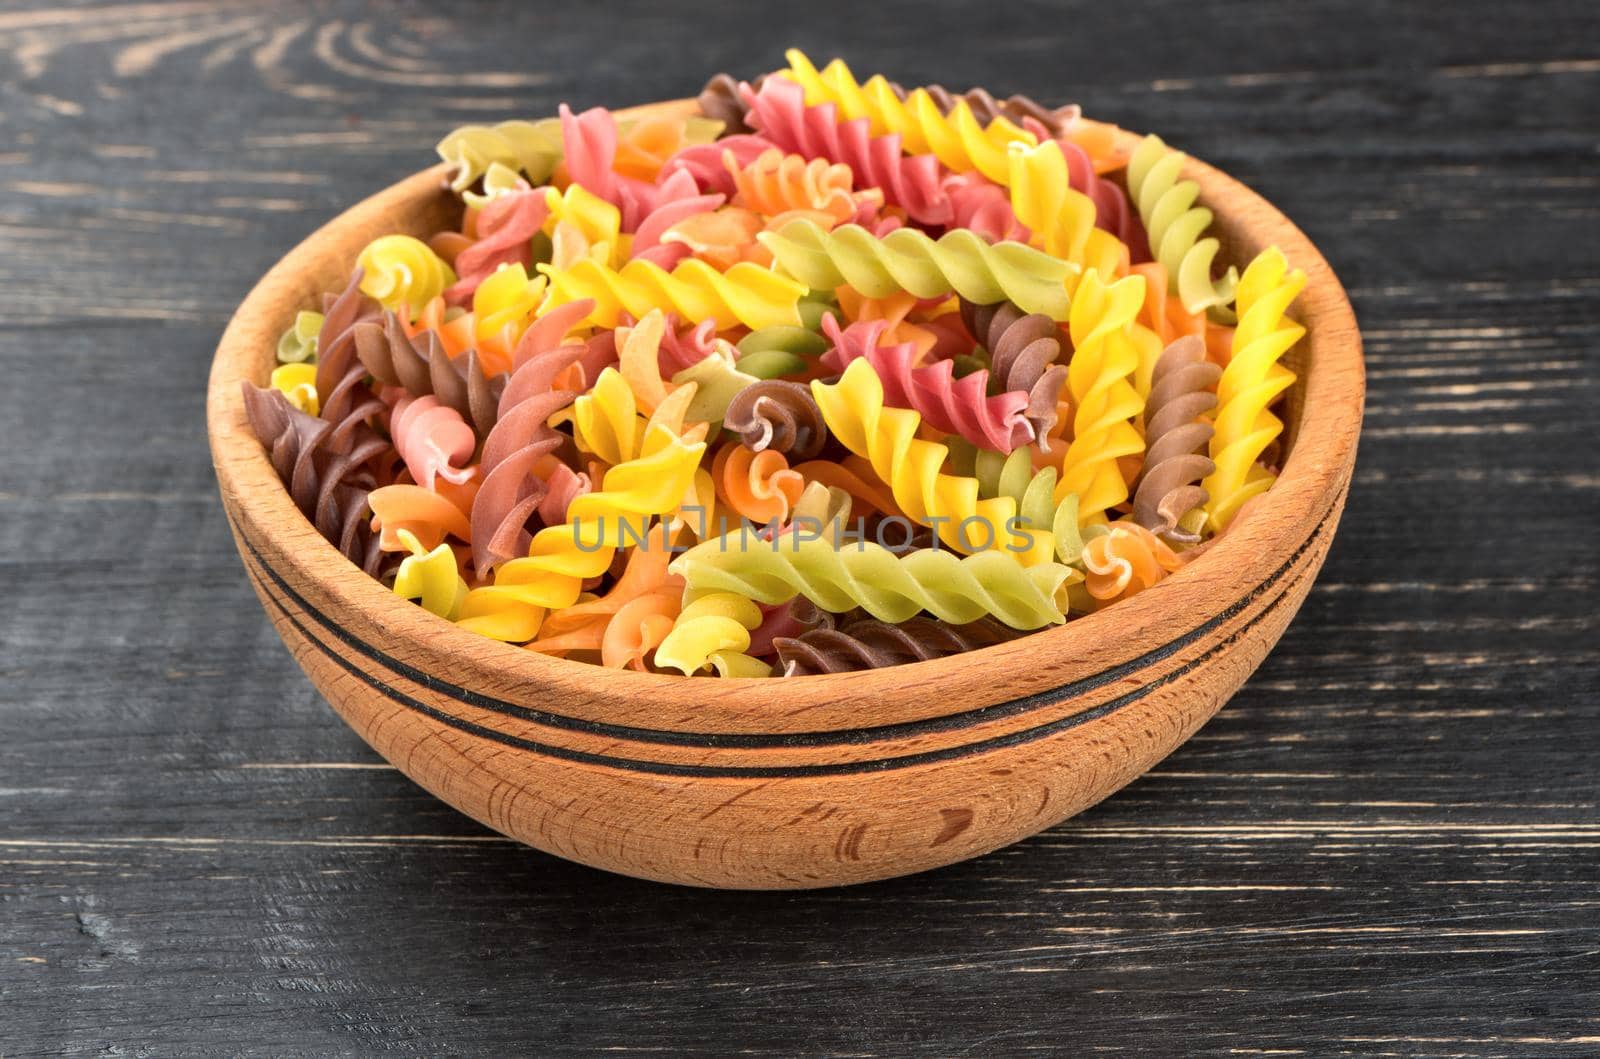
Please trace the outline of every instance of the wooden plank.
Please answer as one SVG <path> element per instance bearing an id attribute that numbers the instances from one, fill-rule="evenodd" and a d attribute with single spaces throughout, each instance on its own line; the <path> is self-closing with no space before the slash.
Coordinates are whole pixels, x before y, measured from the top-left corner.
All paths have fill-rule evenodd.
<path id="1" fill-rule="evenodd" d="M 940 11 L 938 37 L 922 36 L 926 7 L 858 5 L 759 19 L 723 0 L 697 6 L 691 46 L 681 12 L 645 6 L 631 12 L 515 6 L 458 13 L 380 4 L 27 3 L 0 11 L 0 443 L 0 1055 L 79 1054 L 115 1046 L 164 1054 L 510 1053 L 1015 1054 L 1056 1051 L 1579 1056 L 1600 1051 L 1600 823 L 1592 744 L 1600 709 L 1596 624 L 1600 327 L 1595 147 L 1600 19 L 1588 4 L 1548 3 L 1520 18 L 1488 5 L 1148 5 L 1136 18 L 1105 8 Z M 260 615 L 220 518 L 203 441 L 201 392 L 214 340 L 251 281 L 326 216 L 431 159 L 429 143 L 454 123 L 684 95 L 715 65 L 754 75 L 788 42 L 899 77 L 1081 100 L 1094 114 L 1156 132 L 1258 187 L 1321 244 L 1350 287 L 1369 347 L 1369 418 L 1354 490 L 1323 579 L 1276 651 L 1231 706 L 1164 765 L 1103 806 L 1019 847 L 928 876 L 837 892 L 771 896 L 685 892 L 598 874 L 516 847 L 470 824 L 383 766 L 307 686 Z"/>

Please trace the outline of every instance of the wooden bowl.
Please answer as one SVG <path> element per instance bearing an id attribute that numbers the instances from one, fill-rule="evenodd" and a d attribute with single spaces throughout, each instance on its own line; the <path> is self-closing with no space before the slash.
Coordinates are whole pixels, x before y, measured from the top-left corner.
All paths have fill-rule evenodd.
<path id="1" fill-rule="evenodd" d="M 290 252 L 248 295 L 221 340 L 208 387 L 208 431 L 224 506 L 249 577 L 279 634 L 317 688 L 369 745 L 427 790 L 485 825 L 557 856 L 633 876 L 709 887 L 798 888 L 855 883 L 925 870 L 989 852 L 1042 830 L 1106 797 L 1168 755 L 1216 712 L 1261 662 L 1298 609 L 1327 553 L 1348 491 L 1362 412 L 1364 381 L 1359 334 L 1343 288 L 1315 246 L 1276 209 L 1230 177 L 1191 159 L 1186 169 L 1217 216 L 1226 259 L 1237 263 L 1273 243 L 1310 277 L 1294 312 L 1309 332 L 1289 358 L 1300 379 L 1288 397 L 1287 465 L 1275 487 L 1210 551 L 1150 591 L 1062 627 L 964 655 L 865 673 L 762 681 L 699 679 L 623 672 L 542 656 L 466 633 L 398 598 L 343 558 L 299 513 L 246 424 L 240 381 L 266 384 L 278 335 L 298 311 L 343 285 L 361 247 L 381 233 L 428 234 L 458 220 L 459 203 L 443 189 L 443 166 L 417 174 L 349 209 Z M 691 102 L 641 107 L 630 113 L 687 113 Z"/>

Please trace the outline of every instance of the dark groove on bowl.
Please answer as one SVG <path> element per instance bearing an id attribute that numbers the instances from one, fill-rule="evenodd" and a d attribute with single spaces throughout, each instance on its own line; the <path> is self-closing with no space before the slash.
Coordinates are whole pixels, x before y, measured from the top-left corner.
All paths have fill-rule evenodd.
<path id="1" fill-rule="evenodd" d="M 350 648 L 413 683 L 470 706 L 550 727 L 634 741 L 710 749 L 767 749 L 862 744 L 888 739 L 948 732 L 1018 715 L 1102 688 L 1168 658 L 1240 614 L 1283 578 L 1321 536 L 1335 507 L 1331 507 L 1304 540 L 1277 570 L 1224 610 L 1184 634 L 1129 661 L 1062 686 L 999 703 L 934 718 L 861 728 L 773 734 L 702 733 L 640 728 L 561 715 L 502 700 L 455 685 L 402 662 L 357 637 L 310 604 L 266 560 L 229 512 L 228 520 L 258 566 L 296 606 Z"/>
<path id="2" fill-rule="evenodd" d="M 542 743 L 478 724 L 424 703 L 363 670 L 316 637 L 273 592 L 264 593 L 272 604 L 306 641 L 347 672 L 401 706 L 470 735 L 556 759 L 654 775 L 707 778 L 785 779 L 881 772 L 965 758 L 994 750 L 1024 745 L 1110 715 L 1147 697 L 1153 691 L 1184 676 L 1234 644 L 1283 602 L 1295 582 L 1291 582 L 1252 618 L 1196 657 L 1129 692 L 1085 710 L 1043 724 L 966 744 L 893 757 L 826 764 L 802 764 L 747 766 L 692 765 L 616 757 Z"/>

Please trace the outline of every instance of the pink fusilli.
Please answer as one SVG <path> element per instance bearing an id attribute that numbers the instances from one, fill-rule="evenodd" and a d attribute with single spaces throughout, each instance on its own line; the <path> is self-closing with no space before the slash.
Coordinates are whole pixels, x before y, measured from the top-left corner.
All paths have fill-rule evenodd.
<path id="1" fill-rule="evenodd" d="M 520 263 L 526 268 L 532 268 L 532 237 L 540 230 L 549 214 L 549 207 L 544 189 L 524 189 L 507 194 L 493 200 L 483 208 L 476 221 L 477 240 L 456 255 L 455 264 L 458 281 L 444 292 L 446 303 L 456 306 L 468 306 L 479 285 L 502 265 Z"/>
<path id="2" fill-rule="evenodd" d="M 662 237 L 672 226 L 689 217 L 715 210 L 726 202 L 726 196 L 720 193 L 700 194 L 698 184 L 687 171 L 678 170 L 660 184 L 655 205 L 637 225 L 631 251 L 631 257 L 648 260 L 667 271 L 691 254 L 690 247 L 678 242 L 662 242 Z"/>
<path id="3" fill-rule="evenodd" d="M 405 394 L 395 403 L 390 422 L 390 432 L 395 446 L 415 482 L 431 490 L 437 477 L 459 485 L 477 473 L 474 468 L 466 466 L 476 447 L 476 435 L 460 414 L 433 396 L 415 397 Z"/>
<path id="4" fill-rule="evenodd" d="M 763 136 L 787 152 L 850 165 L 857 187 L 879 187 L 887 204 L 904 208 L 912 219 L 925 224 L 941 225 L 950 223 L 954 211 L 943 187 L 944 169 L 934 155 L 903 156 L 900 137 L 897 133 L 873 138 L 868 118 L 840 121 L 834 103 L 806 106 L 803 87 L 785 77 L 768 77 L 758 93 L 747 86 L 741 89 L 750 108 L 748 120 Z"/>
<path id="5" fill-rule="evenodd" d="M 822 330 L 834 347 L 822 356 L 824 365 L 840 372 L 856 359 L 866 358 L 882 381 L 886 404 L 915 409 L 928 424 L 943 432 L 957 434 L 978 447 L 1007 453 L 1035 437 L 1026 415 L 1028 393 L 1010 390 L 990 397 L 986 394 L 989 372 L 981 369 L 958 379 L 954 377 L 954 362 L 940 359 L 917 367 L 917 351 L 913 343 L 878 344 L 885 327 L 884 321 L 858 322 L 841 329 L 831 314 L 823 318 Z"/>
<path id="6" fill-rule="evenodd" d="M 576 302 L 553 311 L 530 328 L 518 348 L 518 364 L 501 399 L 499 419 L 485 441 L 480 462 L 482 484 L 472 504 L 471 517 L 474 570 L 482 577 L 497 563 L 525 554 L 531 536 L 526 523 L 536 511 L 545 525 L 564 520 L 566 505 L 590 488 L 589 479 L 559 460 L 558 451 L 570 446 L 570 438 L 546 425 L 552 415 L 573 403 L 575 391 L 556 388 L 555 381 L 572 366 L 580 364 L 589 352 L 585 343 L 564 341 L 567 330 L 593 308 L 585 302 Z"/>

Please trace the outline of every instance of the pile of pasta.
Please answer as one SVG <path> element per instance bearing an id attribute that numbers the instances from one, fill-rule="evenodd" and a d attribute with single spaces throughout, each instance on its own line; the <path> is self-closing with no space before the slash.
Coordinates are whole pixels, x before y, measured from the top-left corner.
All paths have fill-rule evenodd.
<path id="1" fill-rule="evenodd" d="M 1295 376 L 1282 361 L 1304 330 L 1286 314 L 1306 277 L 1270 248 L 1240 271 L 1219 268 L 1211 221 L 1178 154 L 1152 135 L 1137 144 L 1072 108 L 856 77 L 837 59 L 821 68 L 792 50 L 787 67 L 748 84 L 719 73 L 699 97 L 699 114 L 621 118 L 604 109 L 455 130 L 438 145 L 463 208 L 459 226 L 430 236 L 382 235 L 363 249 L 345 288 L 299 314 L 281 338 L 269 387 L 244 387 L 248 418 L 298 507 L 344 555 L 406 599 L 461 628 L 539 653 L 635 670 L 738 677 L 802 677 L 926 660 L 1003 642 L 1152 588 L 1224 534 L 1277 477 L 1282 423 L 1272 409 Z"/>

